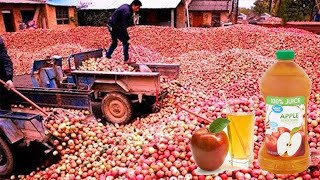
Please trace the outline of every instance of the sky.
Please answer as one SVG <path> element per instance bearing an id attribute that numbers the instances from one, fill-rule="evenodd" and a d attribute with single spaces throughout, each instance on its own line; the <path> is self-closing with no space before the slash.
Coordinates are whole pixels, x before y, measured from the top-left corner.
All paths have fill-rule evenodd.
<path id="1" fill-rule="evenodd" d="M 239 0 L 239 7 L 251 8 L 249 7 L 253 6 L 253 3 L 257 0 Z"/>

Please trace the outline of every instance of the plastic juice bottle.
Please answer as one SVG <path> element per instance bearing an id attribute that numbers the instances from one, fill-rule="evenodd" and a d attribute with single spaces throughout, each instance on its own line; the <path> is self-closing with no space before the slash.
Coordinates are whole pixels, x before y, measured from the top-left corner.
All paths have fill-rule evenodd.
<path id="1" fill-rule="evenodd" d="M 259 164 L 262 169 L 275 174 L 292 174 L 301 172 L 305 170 L 309 167 L 310 160 L 309 147 L 307 137 L 307 105 L 311 90 L 311 82 L 304 70 L 293 61 L 294 57 L 294 52 L 290 50 L 281 50 L 276 52 L 277 62 L 270 67 L 264 74 L 259 83 L 261 92 L 266 104 L 265 135 L 265 140 L 259 152 L 258 159 Z"/>

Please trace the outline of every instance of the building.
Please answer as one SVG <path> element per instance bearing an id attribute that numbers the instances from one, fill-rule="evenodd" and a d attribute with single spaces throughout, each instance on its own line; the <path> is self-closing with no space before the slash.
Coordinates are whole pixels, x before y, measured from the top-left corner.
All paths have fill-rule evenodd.
<path id="1" fill-rule="evenodd" d="M 139 0 L 142 2 L 142 6 L 140 12 L 139 24 L 150 25 L 159 25 L 175 27 L 185 27 L 186 20 L 185 13 L 185 6 L 183 0 Z M 123 4 L 130 4 L 133 0 L 103 0 L 105 1 L 97 0 L 89 0 L 90 2 L 88 6 L 81 9 L 85 11 L 98 11 L 105 10 L 112 11 L 116 9 Z"/>
<path id="2" fill-rule="evenodd" d="M 228 0 L 190 0 L 190 2 L 188 8 L 188 12 L 190 21 L 190 25 L 193 27 L 219 27 L 224 23 L 229 21 L 230 20 L 229 16 L 232 9 L 232 2 L 234 1 Z"/>
<path id="3" fill-rule="evenodd" d="M 247 19 L 247 15 L 243 14 L 244 13 L 239 13 L 238 17 L 238 21 L 248 20 Z"/>
<path id="4" fill-rule="evenodd" d="M 140 17 L 139 24 L 148 25 L 161 25 L 166 26 L 177 27 L 177 28 L 190 26 L 197 27 L 213 27 L 220 26 L 229 20 L 229 15 L 232 9 L 232 0 L 166 0 L 139 0 L 143 3 L 140 12 Z M 88 10 L 92 11 L 97 10 L 113 10 L 126 3 L 129 4 L 133 1 L 131 0 L 87 0 L 91 4 L 81 10 Z"/>
<path id="5" fill-rule="evenodd" d="M 77 8 L 76 10 L 77 2 L 74 0 L 0 0 L 0 12 L 1 10 L 0 19 L 0 33 L 9 32 L 13 32 L 17 31 L 26 27 L 25 24 L 32 25 L 32 22 L 35 22 L 32 28 L 57 29 L 63 29 L 75 27 L 77 24 Z"/>

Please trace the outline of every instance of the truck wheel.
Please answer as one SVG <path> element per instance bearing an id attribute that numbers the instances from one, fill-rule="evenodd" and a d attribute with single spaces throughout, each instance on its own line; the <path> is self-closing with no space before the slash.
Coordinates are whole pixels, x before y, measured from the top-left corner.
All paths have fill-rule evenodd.
<path id="1" fill-rule="evenodd" d="M 132 106 L 128 99 L 125 95 L 118 93 L 108 93 L 104 98 L 102 101 L 101 109 L 106 119 L 110 122 L 120 124 L 125 124 L 130 121 L 132 114 Z"/>
<path id="2" fill-rule="evenodd" d="M 14 162 L 13 156 L 11 151 L 7 143 L 0 137 L 0 176 L 6 176 L 11 174 L 13 170 Z"/>

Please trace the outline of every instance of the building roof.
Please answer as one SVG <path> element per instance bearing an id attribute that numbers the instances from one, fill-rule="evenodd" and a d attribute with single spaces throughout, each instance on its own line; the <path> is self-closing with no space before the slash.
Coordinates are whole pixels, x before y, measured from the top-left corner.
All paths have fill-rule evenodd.
<path id="1" fill-rule="evenodd" d="M 85 0 L 84 2 L 86 1 L 90 3 L 87 7 L 81 9 L 94 10 L 101 10 L 116 9 L 123 4 L 129 4 L 133 1 L 131 0 Z M 177 7 L 181 1 L 182 0 L 140 0 L 142 4 L 141 9 L 172 9 Z"/>
<path id="2" fill-rule="evenodd" d="M 4 3 L 25 4 L 47 4 L 55 6 L 79 6 L 79 4 L 77 0 L 0 0 L 0 3 Z"/>
<path id="3" fill-rule="evenodd" d="M 78 1 L 76 0 L 46 0 L 46 3 L 50 5 L 57 6 L 78 6 L 80 5 Z"/>
<path id="4" fill-rule="evenodd" d="M 44 4 L 44 1 L 38 0 L 39 1 L 35 0 L 0 0 L 0 3 L 8 3 L 23 4 Z"/>
<path id="5" fill-rule="evenodd" d="M 190 3 L 189 8 L 189 10 L 192 11 L 216 11 L 227 10 L 231 10 L 232 6 L 232 1 L 226 1 L 228 0 L 223 1 L 219 0 L 194 0 Z"/>

